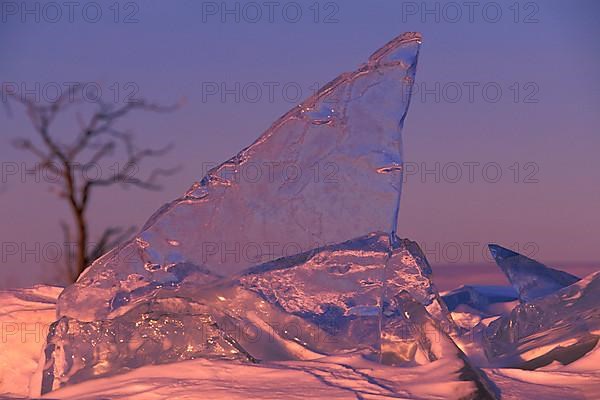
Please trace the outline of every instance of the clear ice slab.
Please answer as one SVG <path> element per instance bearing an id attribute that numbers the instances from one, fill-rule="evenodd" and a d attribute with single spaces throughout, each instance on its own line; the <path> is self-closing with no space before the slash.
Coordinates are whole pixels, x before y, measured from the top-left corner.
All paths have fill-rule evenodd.
<path id="1" fill-rule="evenodd" d="M 415 345 L 427 346 L 415 330 L 406 329 L 404 299 L 407 295 L 422 308 L 437 331 L 444 332 L 444 342 L 451 341 L 446 334 L 454 329 L 454 324 L 431 279 L 431 269 L 417 243 L 379 232 L 251 267 L 235 277 L 206 283 L 202 274 L 193 273 L 185 276 L 177 286 L 165 286 L 155 290 L 151 299 L 142 296 L 123 303 L 115 312 L 115 318 L 89 322 L 64 316 L 52 326 L 47 343 L 43 388 L 44 392 L 95 377 L 108 375 L 147 364 L 157 364 L 201 357 L 225 359 L 235 362 L 248 362 L 314 359 L 329 355 L 359 353 L 372 360 L 392 365 L 406 366 L 425 363 L 446 355 L 431 349 L 416 351 Z"/>
<path id="2" fill-rule="evenodd" d="M 205 272 L 205 279 L 212 280 L 232 276 L 251 266 L 329 244 L 339 243 L 374 231 L 395 232 L 402 181 L 401 131 L 409 104 L 421 39 L 418 33 L 404 33 L 378 50 L 357 71 L 342 74 L 278 120 L 252 144 L 227 161 L 211 170 L 182 197 L 162 207 L 147 222 L 135 239 L 99 258 L 62 294 L 58 305 L 59 315 L 90 321 L 112 316 L 111 301 L 118 292 L 124 296 L 133 290 L 150 292 L 161 286 L 176 284 L 179 278 L 172 271 L 173 267 L 185 263 L 187 268 Z"/>
<path id="3" fill-rule="evenodd" d="M 493 257 L 519 295 L 519 299 L 523 302 L 527 302 L 545 296 L 570 285 L 580 280 L 580 278 L 565 272 L 548 267 L 532 259 L 496 244 L 489 244 L 490 253 Z"/>
<path id="4" fill-rule="evenodd" d="M 414 242 L 378 232 L 336 245 L 326 247 L 269 263 L 250 269 L 240 280 L 243 285 L 289 313 L 298 315 L 315 322 L 325 330 L 330 324 L 332 333 L 338 335 L 340 327 L 348 327 L 349 331 L 341 336 L 351 336 L 353 330 L 346 322 L 346 318 L 359 320 L 364 317 L 375 322 L 372 328 L 361 328 L 362 334 L 371 329 L 378 332 L 383 304 L 387 296 L 394 295 L 403 290 L 407 291 L 435 317 L 447 332 L 452 332 L 457 328 L 432 281 L 432 271 L 420 247 Z"/>
<path id="5" fill-rule="evenodd" d="M 46 363 L 43 371 L 41 388 L 42 394 L 59 388 L 67 384 L 73 384 L 97 377 L 112 375 L 145 365 L 169 363 L 197 358 L 220 359 L 235 361 L 254 361 L 217 323 L 209 306 L 186 299 L 174 297 L 154 299 L 138 305 L 118 318 L 107 320 L 85 322 L 63 317 L 51 325 L 45 350 Z"/>
<path id="6" fill-rule="evenodd" d="M 500 366 L 533 369 L 558 361 L 563 364 L 567 364 L 579 358 L 594 348 L 600 335 L 600 271 L 569 286 L 543 297 L 535 299 L 527 303 L 521 303 L 514 308 L 511 313 L 492 322 L 484 329 L 483 344 L 488 359 L 495 365 Z"/>

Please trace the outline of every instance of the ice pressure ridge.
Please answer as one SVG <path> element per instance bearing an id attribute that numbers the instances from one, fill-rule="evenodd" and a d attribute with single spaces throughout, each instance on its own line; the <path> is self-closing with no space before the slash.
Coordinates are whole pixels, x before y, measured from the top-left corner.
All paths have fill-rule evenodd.
<path id="1" fill-rule="evenodd" d="M 550 268 L 523 255 L 497 245 L 489 245 L 491 253 L 519 295 L 520 304 L 516 305 L 509 314 L 502 316 L 489 324 L 483 331 L 483 344 L 487 357 L 496 365 L 535 369 L 556 361 L 562 364 L 569 364 L 584 355 L 595 347 L 600 336 L 600 272 L 590 275 L 582 279 L 562 271 Z"/>
<path id="2" fill-rule="evenodd" d="M 482 317 L 497 315 L 497 310 L 507 307 L 496 307 L 503 304 L 511 307 L 488 324 L 481 322 L 473 329 L 474 337 L 482 337 L 478 344 L 482 346 L 489 364 L 493 366 L 527 369 L 535 369 L 554 363 L 567 365 L 583 356 L 596 346 L 600 337 L 600 272 L 581 279 L 566 272 L 550 268 L 537 261 L 511 250 L 495 244 L 489 244 L 490 251 L 497 264 L 506 275 L 512 286 L 463 286 L 443 295 L 442 299 L 449 310 L 477 310 Z"/>
<path id="3" fill-rule="evenodd" d="M 330 355 L 358 353 L 371 360 L 398 367 L 422 365 L 444 358 L 457 364 L 457 379 L 472 382 L 476 398 L 494 398 L 481 373 L 469 363 L 466 357 L 448 335 L 455 329 L 453 320 L 431 281 L 431 269 L 417 243 L 379 232 L 252 267 L 235 277 L 205 284 L 189 276 L 176 288 L 160 288 L 151 300 L 128 304 L 113 319 L 82 321 L 64 316 L 51 326 L 46 348 L 42 387 L 42 393 L 92 378 L 111 375 L 144 365 L 165 363 L 200 358 L 252 363 L 282 360 L 308 360 Z"/>
<path id="4" fill-rule="evenodd" d="M 598 344 L 600 277 L 596 274 L 580 279 L 497 245 L 490 245 L 490 252 L 513 286 L 497 287 L 464 286 L 441 296 L 434 285 L 431 268 L 418 244 L 395 235 L 402 179 L 401 129 L 407 112 L 421 40 L 419 34 L 407 33 L 389 42 L 356 71 L 343 74 L 279 119 L 251 145 L 207 174 L 179 198 L 159 209 L 133 239 L 95 261 L 58 299 L 57 319 L 50 328 L 42 362 L 42 393 L 93 378 L 117 374 L 142 366 L 202 358 L 227 363 L 261 363 L 310 360 L 344 355 L 399 368 L 437 363 L 452 365 L 449 378 L 469 387 L 468 399 L 498 399 L 497 390 L 456 344 L 472 325 L 490 365 L 534 369 L 556 361 L 566 364 L 580 357 Z M 482 322 L 456 326 L 452 311 L 479 311 Z M 496 320 L 484 322 L 485 317 L 500 314 Z"/>

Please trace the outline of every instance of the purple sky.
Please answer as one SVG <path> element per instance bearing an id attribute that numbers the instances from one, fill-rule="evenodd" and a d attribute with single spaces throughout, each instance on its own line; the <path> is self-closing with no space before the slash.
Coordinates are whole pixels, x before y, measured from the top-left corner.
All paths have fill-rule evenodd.
<path id="1" fill-rule="evenodd" d="M 114 1 L 76 3 L 70 22 L 68 8 L 62 7 L 60 16 L 45 2 L 2 2 L 0 13 L 0 82 L 23 85 L 42 99 L 53 96 L 53 88 L 74 81 L 100 83 L 105 98 L 121 103 L 132 89 L 139 97 L 168 104 L 186 98 L 186 106 L 171 114 L 135 114 L 122 123 L 137 133 L 138 141 L 156 147 L 173 141 L 177 148 L 160 163 L 183 166 L 182 172 L 166 180 L 162 193 L 116 187 L 97 195 L 92 204 L 91 218 L 99 230 L 107 224 L 140 225 L 163 203 L 180 195 L 213 164 L 223 161 L 254 140 L 271 122 L 339 73 L 352 70 L 380 46 L 403 31 L 421 31 L 424 37 L 417 75 L 416 90 L 404 131 L 404 146 L 407 172 L 399 223 L 399 235 L 419 241 L 434 266 L 485 263 L 485 243 L 497 242 L 558 267 L 597 262 L 600 236 L 600 137 L 599 133 L 600 71 L 600 3 L 594 1 L 474 2 L 471 10 L 461 2 L 353 1 L 318 1 L 274 2 L 272 16 L 264 2 L 258 2 L 262 16 L 244 2 L 226 2 L 229 15 L 213 9 L 223 2 L 177 1 L 116 2 L 119 13 L 115 15 Z M 16 256 L 3 251 L 0 261 L 0 287 L 38 282 L 60 282 L 60 272 L 52 266 L 54 244 L 62 241 L 58 220 L 69 218 L 66 207 L 48 192 L 49 184 L 19 177 L 22 166 L 33 165 L 34 160 L 9 146 L 11 138 L 34 135 L 22 109 L 12 106 L 12 114 L 0 113 L 2 176 L 0 188 L 0 243 L 17 243 L 21 250 Z M 216 85 L 238 90 L 237 95 L 211 95 L 205 90 Z M 8 175 L 6 169 L 18 165 L 19 175 Z M 98 8 L 103 14 L 93 23 Z M 28 10 L 13 9 L 27 3 Z M 268 85 L 275 87 L 270 99 Z M 125 17 L 138 22 L 124 23 Z"/>

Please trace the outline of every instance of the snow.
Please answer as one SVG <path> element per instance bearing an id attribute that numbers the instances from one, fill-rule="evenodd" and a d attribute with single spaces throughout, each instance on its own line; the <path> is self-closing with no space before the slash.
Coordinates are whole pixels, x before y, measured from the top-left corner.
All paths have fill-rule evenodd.
<path id="1" fill-rule="evenodd" d="M 286 362 L 271 363 L 267 365 L 252 365 L 200 359 L 158 366 L 146 366 L 109 378 L 101 378 L 66 387 L 48 394 L 43 398 L 56 399 L 90 400 L 99 398 L 143 400 L 186 399 L 224 399 L 237 400 L 254 399 L 258 400 L 303 399 L 399 399 L 459 399 L 473 391 L 472 382 L 457 382 L 455 374 L 461 364 L 454 361 L 442 360 L 423 366 L 408 368 L 399 374 L 397 368 L 382 366 L 357 357 L 331 357 L 310 361 Z"/>
<path id="2" fill-rule="evenodd" d="M 585 355 L 581 358 L 566 366 L 562 366 L 558 367 L 561 371 L 574 372 L 583 372 L 596 371 L 600 369 L 600 343 L 598 343 L 594 349 L 590 352 Z M 600 335 L 600 332 L 592 332 L 597 335 Z"/>
<path id="3" fill-rule="evenodd" d="M 49 325 L 56 319 L 56 300 L 63 288 L 39 285 L 32 288 L 0 291 L 0 395 L 25 396 L 29 393 L 30 379 L 36 370 L 45 341 Z"/>
<path id="4" fill-rule="evenodd" d="M 500 390 L 503 400 L 540 399 L 548 400 L 583 399 L 600 399 L 600 375 L 597 364 L 593 369 L 583 372 L 569 372 L 567 367 L 554 371 L 544 371 L 540 370 L 532 371 L 505 368 L 501 369 L 486 369 L 485 372 Z"/>
<path id="5" fill-rule="evenodd" d="M 203 360 L 195 360 L 157 366 L 147 366 L 109 378 L 101 378 L 73 385 L 50 393 L 43 398 L 56 399 L 95 399 L 99 398 L 145 400 L 180 399 L 286 399 L 399 399 L 459 399 L 473 389 L 469 383 L 455 381 L 452 372 L 458 366 L 447 360 L 440 360 L 430 364 L 401 370 L 372 363 L 353 357 L 328 357 L 321 360 L 273 363 L 266 365 L 252 365 Z M 596 350 L 585 357 L 588 361 L 568 366 L 562 366 L 556 371 L 527 371 L 515 369 L 483 369 L 500 391 L 502 400 L 541 399 L 545 400 L 590 399 L 600 398 L 600 374 L 597 370 L 600 359 L 600 351 Z"/>

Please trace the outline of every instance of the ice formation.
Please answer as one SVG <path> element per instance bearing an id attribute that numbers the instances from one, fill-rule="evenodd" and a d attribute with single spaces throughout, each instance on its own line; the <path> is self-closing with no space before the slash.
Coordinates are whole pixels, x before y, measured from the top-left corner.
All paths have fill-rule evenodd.
<path id="1" fill-rule="evenodd" d="M 562 271 L 550 268 L 534 260 L 496 244 L 490 244 L 489 249 L 498 266 L 502 269 L 517 292 L 521 301 L 527 302 L 537 298 L 542 297 L 577 282 L 580 278 Z"/>
<path id="2" fill-rule="evenodd" d="M 315 377 L 332 394 L 362 398 L 387 397 L 424 398 L 497 399 L 500 391 L 462 351 L 473 352 L 474 344 L 465 340 L 465 328 L 481 333 L 487 365 L 533 369 L 558 361 L 566 365 L 598 345 L 600 273 L 582 279 L 550 268 L 495 244 L 489 246 L 492 254 L 514 287 L 463 286 L 441 297 L 432 281 L 432 271 L 418 244 L 395 235 L 402 179 L 401 130 L 408 108 L 420 43 L 420 35 L 409 32 L 391 41 L 354 72 L 343 74 L 277 121 L 247 149 L 215 168 L 178 199 L 158 209 L 135 238 L 97 260 L 58 298 L 57 320 L 51 325 L 38 371 L 40 392 L 68 393 L 71 387 L 120 377 L 140 374 L 162 364 L 171 372 L 187 362 L 209 368 L 211 379 L 217 371 L 282 370 L 289 376 Z M 437 377 L 423 387 L 415 383 L 418 374 Z M 449 309 L 464 315 L 458 328 Z M 500 381 L 506 381 L 506 371 L 493 370 Z M 198 379 L 185 384 L 198 385 Z"/>
<path id="3" fill-rule="evenodd" d="M 402 179 L 401 130 L 408 107 L 421 39 L 420 34 L 408 33 L 396 38 L 372 55 L 367 62 L 354 72 L 342 74 L 300 105 L 295 107 L 277 121 L 251 145 L 226 162 L 211 170 L 182 197 L 164 206 L 151 217 L 136 238 L 98 259 L 81 275 L 76 284 L 67 288 L 59 299 L 59 315 L 90 321 L 113 317 L 112 305 L 134 300 L 133 296 L 147 294 L 164 285 L 176 285 L 180 277 L 175 271 L 184 264 L 187 271 L 202 271 L 207 281 L 235 275 L 248 267 L 322 246 L 338 243 L 376 231 L 395 233 Z"/>
<path id="4" fill-rule="evenodd" d="M 95 377 L 113 374 L 135 367 L 199 358 L 218 359 L 246 362 L 313 359 L 338 354 L 359 353 L 374 361 L 400 366 L 415 365 L 433 361 L 444 356 L 427 347 L 427 338 L 415 339 L 415 332 L 428 333 L 406 323 L 407 296 L 422 305 L 424 311 L 444 335 L 455 330 L 454 323 L 431 281 L 431 269 L 417 244 L 380 232 L 273 261 L 250 268 L 237 277 L 206 283 L 192 275 L 187 276 L 176 288 L 168 287 L 157 290 L 152 300 L 126 303 L 115 318 L 89 322 L 63 317 L 52 326 L 48 338 L 43 385 L 43 392 Z"/>
<path id="5" fill-rule="evenodd" d="M 518 293 L 520 302 L 510 313 L 492 322 L 484 331 L 483 344 L 488 359 L 497 365 L 533 369 L 558 361 L 563 364 L 567 364 L 577 359 L 592 349 L 598 341 L 600 328 L 600 312 L 597 307 L 600 301 L 599 284 L 599 274 L 592 275 L 583 280 L 575 276 L 559 270 L 553 269 L 527 257 L 497 245 L 490 244 L 489 248 L 496 261 Z"/>
<path id="6" fill-rule="evenodd" d="M 568 364 L 592 350 L 598 341 L 600 329 L 600 271 L 565 288 L 544 297 L 538 298 L 528 303 L 522 303 L 515 307 L 510 314 L 494 321 L 486 328 L 484 338 L 485 351 L 489 359 L 500 365 L 530 369 L 534 369 L 558 361 L 563 364 Z"/>
<path id="7" fill-rule="evenodd" d="M 431 280 L 431 268 L 417 244 L 395 236 L 402 179 L 401 130 L 408 107 L 420 43 L 420 35 L 411 33 L 398 37 L 373 54 L 357 71 L 341 75 L 305 102 L 282 117 L 253 144 L 213 170 L 183 196 L 155 212 L 135 239 L 95 261 L 58 299 L 58 320 L 51 326 L 45 350 L 42 393 L 100 376 L 112 375 L 135 367 L 199 358 L 248 363 L 284 360 L 304 360 L 344 354 L 359 354 L 372 361 L 400 366 L 421 365 L 450 355 L 469 366 L 448 335 L 458 330 Z M 429 330 L 418 325 L 425 322 L 444 334 L 450 353 L 426 336 Z M 298 173 L 292 177 L 276 173 L 281 165 Z M 415 303 L 422 308 L 417 322 L 409 315 Z"/>

